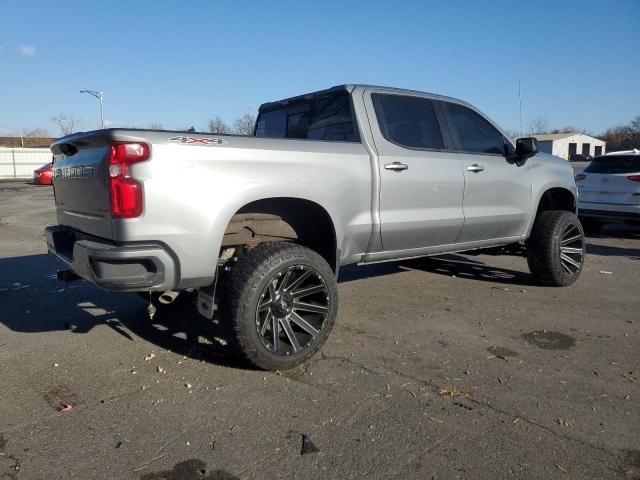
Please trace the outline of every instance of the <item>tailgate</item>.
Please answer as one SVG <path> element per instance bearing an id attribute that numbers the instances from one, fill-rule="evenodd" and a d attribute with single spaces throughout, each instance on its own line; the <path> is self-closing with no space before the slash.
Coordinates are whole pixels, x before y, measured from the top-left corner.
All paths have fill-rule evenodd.
<path id="1" fill-rule="evenodd" d="M 106 160 L 109 141 L 98 131 L 74 135 L 61 139 L 51 146 L 54 155 L 53 180 L 57 220 L 60 225 L 68 226 L 88 234 L 107 239 L 113 238 L 111 219 Z"/>

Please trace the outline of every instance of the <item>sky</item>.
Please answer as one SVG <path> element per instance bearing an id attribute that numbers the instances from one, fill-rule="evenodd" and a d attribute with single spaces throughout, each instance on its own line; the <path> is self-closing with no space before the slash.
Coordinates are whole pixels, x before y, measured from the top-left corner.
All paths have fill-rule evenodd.
<path id="1" fill-rule="evenodd" d="M 640 112 L 640 0 L 503 1 L 499 0 L 395 1 L 207 1 L 87 1 L 0 0 L 0 136 L 15 135 L 28 129 L 45 128 L 54 136 L 60 133 L 50 117 L 62 114 L 80 119 L 84 130 L 99 128 L 99 101 L 79 90 L 103 90 L 107 125 L 138 127 L 160 124 L 166 129 L 205 128 L 209 119 L 217 115 L 230 124 L 244 113 L 256 113 L 261 103 L 348 83 L 363 83 L 414 89 L 468 100 L 505 129 L 520 131 L 518 82 L 521 86 L 523 131 L 534 118 L 545 117 L 551 127 L 573 126 L 597 134 L 613 126 L 627 123 Z"/>

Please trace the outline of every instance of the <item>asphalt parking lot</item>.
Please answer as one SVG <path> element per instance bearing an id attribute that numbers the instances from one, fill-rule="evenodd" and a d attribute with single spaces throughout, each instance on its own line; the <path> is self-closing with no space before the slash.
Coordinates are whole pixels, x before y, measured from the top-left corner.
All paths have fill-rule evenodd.
<path id="1" fill-rule="evenodd" d="M 56 263 L 47 255 L 41 229 L 55 221 L 51 188 L 2 181 L 0 191 L 0 479 L 74 478 L 153 479 L 413 479 L 494 478 L 640 479 L 640 230 L 611 226 L 589 239 L 586 265 L 580 281 L 568 288 L 546 288 L 532 285 L 524 258 L 510 256 L 456 255 L 342 270 L 339 287 L 341 304 L 337 325 L 321 353 L 300 369 L 278 373 L 256 371 L 238 363 L 229 352 L 221 329 L 188 310 L 173 307 L 148 320 L 145 302 L 137 296 L 102 292 L 84 281 L 64 285 L 55 279 Z"/>

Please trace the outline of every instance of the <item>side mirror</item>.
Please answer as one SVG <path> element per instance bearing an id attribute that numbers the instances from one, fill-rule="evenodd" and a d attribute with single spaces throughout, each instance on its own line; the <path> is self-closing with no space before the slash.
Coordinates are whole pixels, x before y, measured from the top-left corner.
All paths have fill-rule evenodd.
<path id="1" fill-rule="evenodd" d="M 516 156 L 523 160 L 525 160 L 537 154 L 538 150 L 537 140 L 532 137 L 528 137 L 522 138 L 516 140 L 516 150 L 515 152 Z"/>
<path id="2" fill-rule="evenodd" d="M 514 153 L 513 151 L 506 157 L 510 163 L 515 163 L 519 166 L 523 165 L 527 159 L 537 154 L 538 150 L 537 140 L 532 137 L 526 137 L 524 138 L 520 138 L 516 140 L 516 148 Z"/>

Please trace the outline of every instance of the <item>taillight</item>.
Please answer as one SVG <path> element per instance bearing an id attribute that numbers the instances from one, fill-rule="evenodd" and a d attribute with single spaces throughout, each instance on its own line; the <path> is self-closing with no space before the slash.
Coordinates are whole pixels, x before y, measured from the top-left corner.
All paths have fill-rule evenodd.
<path id="1" fill-rule="evenodd" d="M 150 153 L 148 145 L 143 143 L 114 143 L 109 146 L 108 160 L 111 213 L 114 218 L 132 218 L 141 215 L 143 208 L 142 188 L 141 184 L 131 177 L 130 169 L 131 165 L 148 159 Z"/>
<path id="2" fill-rule="evenodd" d="M 583 180 L 587 178 L 587 176 L 583 174 L 578 174 L 574 176 L 574 180 L 577 181 L 575 182 Z"/>
<path id="3" fill-rule="evenodd" d="M 631 176 L 627 176 L 627 179 L 631 181 L 638 182 L 640 182 L 640 175 L 629 175 Z"/>

